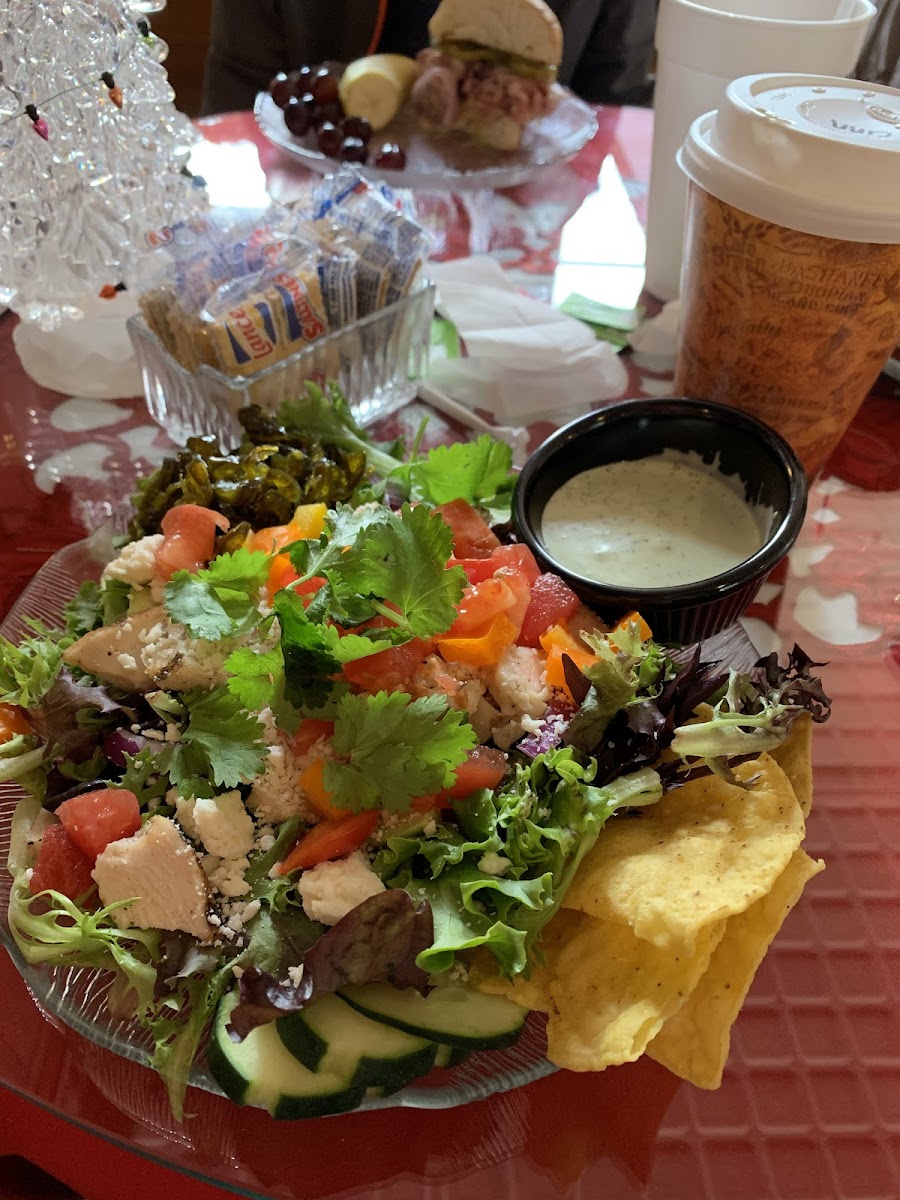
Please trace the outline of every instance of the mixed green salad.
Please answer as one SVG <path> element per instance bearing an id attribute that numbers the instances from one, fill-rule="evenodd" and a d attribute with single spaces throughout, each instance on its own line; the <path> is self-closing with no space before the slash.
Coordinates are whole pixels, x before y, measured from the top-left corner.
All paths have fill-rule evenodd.
<path id="1" fill-rule="evenodd" d="M 429 451 L 374 445 L 355 424 L 338 392 L 312 387 L 275 417 L 244 409 L 245 439 L 234 451 L 197 438 L 140 485 L 131 532 L 97 582 L 87 580 L 68 606 L 63 630 L 33 624 L 20 644 L 0 643 L 0 778 L 25 788 L 11 828 L 9 930 L 27 963 L 111 971 L 110 1006 L 145 1029 L 177 1116 L 203 1040 L 209 1069 L 228 1096 L 287 1118 L 343 1111 L 477 1050 L 512 1044 L 527 1012 L 503 996 L 481 994 L 466 983 L 471 954 L 490 955 L 504 976 L 525 975 L 540 958 L 540 934 L 608 819 L 628 819 L 699 770 L 732 776 L 734 762 L 779 744 L 800 711 L 825 720 L 829 705 L 807 657 L 796 648 L 783 668 L 771 656 L 742 673 L 705 659 L 700 647 L 660 647 L 636 613 L 609 629 L 510 535 L 511 459 L 507 446 L 488 438 Z"/>

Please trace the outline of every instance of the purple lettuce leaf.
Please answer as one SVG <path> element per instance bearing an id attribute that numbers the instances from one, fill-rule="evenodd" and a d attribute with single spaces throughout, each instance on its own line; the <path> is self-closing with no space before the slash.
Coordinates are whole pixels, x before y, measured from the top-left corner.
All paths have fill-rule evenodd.
<path id="1" fill-rule="evenodd" d="M 239 1001 L 232 1012 L 229 1033 L 234 1040 L 240 1041 L 256 1027 L 301 1009 L 321 995 L 333 993 L 348 985 L 370 982 L 388 982 L 399 988 L 413 987 L 424 992 L 428 985 L 428 976 L 414 963 L 418 954 L 432 945 L 434 938 L 433 920 L 430 907 L 426 901 L 415 903 L 403 889 L 389 889 L 364 901 L 326 932 L 294 962 L 303 966 L 302 976 L 296 984 L 255 965 L 247 966 L 239 979 Z"/>
<path id="2" fill-rule="evenodd" d="M 122 715 L 123 720 L 135 721 L 135 709 L 124 702 L 114 698 L 104 686 L 82 686 L 75 679 L 68 667 L 63 667 L 50 690 L 28 715 L 35 732 L 51 749 L 55 748 L 57 760 L 82 761 L 90 757 L 100 738 L 100 731 L 96 724 L 79 723 L 78 714 L 88 711 L 100 716 Z"/>

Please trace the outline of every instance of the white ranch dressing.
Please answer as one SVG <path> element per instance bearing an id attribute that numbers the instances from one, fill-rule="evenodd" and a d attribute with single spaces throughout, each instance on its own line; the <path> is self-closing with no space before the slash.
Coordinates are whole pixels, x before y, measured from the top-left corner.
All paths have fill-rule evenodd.
<path id="1" fill-rule="evenodd" d="M 750 557 L 763 546 L 771 517 L 770 510 L 751 507 L 744 498 L 741 482 L 704 463 L 698 454 L 669 451 L 635 461 L 621 461 L 592 468 L 571 478 L 549 498 L 541 520 L 541 541 L 560 564 L 585 578 L 622 587 L 655 588 L 688 584 L 718 575 Z"/>

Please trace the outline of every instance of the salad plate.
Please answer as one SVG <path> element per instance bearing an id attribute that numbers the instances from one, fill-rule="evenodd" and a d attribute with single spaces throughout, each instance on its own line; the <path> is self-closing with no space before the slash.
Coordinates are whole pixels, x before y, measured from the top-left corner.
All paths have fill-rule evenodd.
<path id="1" fill-rule="evenodd" d="M 519 149 L 503 154 L 455 133 L 431 134 L 420 129 L 411 110 L 405 108 L 378 136 L 379 140 L 394 143 L 406 152 L 406 165 L 401 169 L 380 168 L 370 164 L 355 164 L 366 178 L 383 180 L 393 186 L 423 190 L 460 192 L 501 189 L 520 185 L 569 160 L 590 141 L 598 129 L 594 109 L 563 87 L 553 85 L 558 102 L 552 113 L 528 123 Z M 253 113 L 264 136 L 306 167 L 323 175 L 335 169 L 336 162 L 318 150 L 314 133 L 296 139 L 285 126 L 284 115 L 267 91 L 258 93 Z"/>
<path id="2" fill-rule="evenodd" d="M 811 800 L 810 723 L 827 720 L 831 704 L 802 649 L 759 659 L 740 631 L 683 647 L 659 642 L 637 611 L 603 619 L 514 536 L 509 520 L 515 480 L 510 447 L 489 437 L 429 450 L 375 444 L 354 422 L 338 389 L 312 386 L 276 414 L 245 408 L 238 447 L 196 437 L 138 486 L 128 538 L 94 537 L 55 554 L 23 594 L 0 630 L 0 889 L 0 935 L 41 1009 L 96 1044 L 159 1072 L 178 1120 L 189 1084 L 289 1120 L 380 1107 L 449 1108 L 522 1085 L 560 1068 L 594 1072 L 647 1054 L 700 1087 L 720 1086 L 731 1027 L 762 956 L 807 880 L 823 868 L 801 849 Z"/>
<path id="3" fill-rule="evenodd" d="M 48 1017 L 65 1025 L 98 1046 L 132 1062 L 147 1066 L 153 1043 L 137 1021 L 114 1016 L 109 1004 L 112 976 L 89 968 L 36 966 L 25 961 L 10 934 L 6 916 L 10 895 L 11 876 L 0 868 L 0 940 L 14 962 L 35 1001 Z M 533 1013 L 517 1043 L 508 1049 L 479 1052 L 459 1065 L 437 1071 L 431 1080 L 418 1081 L 386 1097 L 367 1096 L 357 1108 L 361 1110 L 400 1107 L 423 1109 L 446 1109 L 469 1103 L 528 1084 L 559 1069 L 546 1059 L 546 1038 L 541 1017 Z M 51 629 L 63 626 L 65 605 L 75 596 L 84 579 L 98 580 L 108 553 L 106 539 L 95 536 L 67 546 L 52 556 L 36 575 L 0 626 L 0 636 L 16 642 L 29 631 L 27 621 L 37 619 Z M 0 784 L 0 863 L 5 863 L 9 851 L 12 816 L 25 791 L 14 783 Z M 201 1059 L 191 1072 L 189 1085 L 217 1095 L 225 1095 Z"/>

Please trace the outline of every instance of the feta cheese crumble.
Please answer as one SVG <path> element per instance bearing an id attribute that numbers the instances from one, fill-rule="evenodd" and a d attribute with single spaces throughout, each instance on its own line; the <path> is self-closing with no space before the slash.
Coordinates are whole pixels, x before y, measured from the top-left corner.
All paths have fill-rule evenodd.
<path id="1" fill-rule="evenodd" d="M 200 840 L 208 852 L 222 859 L 236 859 L 247 855 L 253 847 L 255 835 L 253 821 L 244 806 L 240 791 L 233 790 L 212 798 L 196 798 L 193 808 L 193 822 Z"/>
<path id="2" fill-rule="evenodd" d="M 102 575 L 103 582 L 109 579 L 117 579 L 136 587 L 148 584 L 156 574 L 156 554 L 164 539 L 163 533 L 146 536 L 124 546 L 117 557 L 104 568 Z"/>
<path id="3" fill-rule="evenodd" d="M 349 912 L 365 900 L 385 890 L 385 885 L 369 866 L 365 856 L 357 852 L 347 858 L 322 863 L 301 874 L 296 884 L 296 889 L 302 899 L 304 911 L 312 919 L 328 925 L 334 925 Z"/>
<path id="4" fill-rule="evenodd" d="M 478 863 L 478 868 L 484 873 L 496 877 L 503 876 L 511 864 L 510 860 L 495 851 L 488 851 L 481 858 Z"/>

